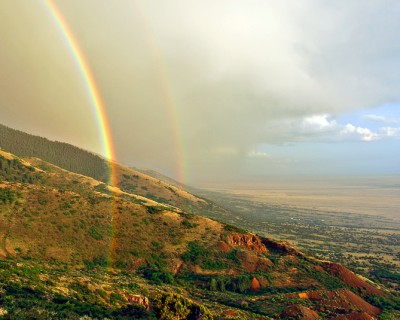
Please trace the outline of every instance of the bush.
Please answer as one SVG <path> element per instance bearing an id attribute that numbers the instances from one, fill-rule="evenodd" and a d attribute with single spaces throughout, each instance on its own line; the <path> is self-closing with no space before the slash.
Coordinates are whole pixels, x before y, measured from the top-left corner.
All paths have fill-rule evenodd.
<path id="1" fill-rule="evenodd" d="M 148 319 L 150 313 L 146 310 L 144 306 L 140 305 L 129 305 L 127 306 L 122 308 L 112 314 L 118 319 L 118 316 L 121 316 L 126 317 L 130 319 Z"/>
<path id="2" fill-rule="evenodd" d="M 226 263 L 222 261 L 218 260 L 214 260 L 208 259 L 204 262 L 203 268 L 209 270 L 221 270 L 226 268 Z"/>
<path id="3" fill-rule="evenodd" d="M 202 262 L 204 257 L 208 255 L 208 250 L 197 243 L 197 242 L 193 241 L 192 242 L 188 242 L 187 247 L 187 251 L 182 255 L 182 259 L 186 262 L 190 261 L 196 264 L 200 265 Z"/>
<path id="4" fill-rule="evenodd" d="M 92 261 L 88 260 L 84 260 L 84 262 L 85 266 L 89 269 L 93 269 L 97 267 L 107 267 L 108 265 L 108 261 L 105 257 L 101 256 L 97 256 L 99 257 L 94 257 Z"/>
<path id="5" fill-rule="evenodd" d="M 202 319 L 203 320 L 212 320 L 213 318 L 212 314 L 207 308 L 202 305 L 196 303 L 180 295 L 176 294 L 160 294 L 155 297 L 153 301 L 153 307 L 158 319 L 165 320 L 181 319 L 196 320 Z"/>
<path id="6" fill-rule="evenodd" d="M 146 267 L 142 267 L 138 270 L 144 277 L 145 278 L 156 284 L 160 284 L 164 283 L 169 284 L 173 284 L 175 281 L 173 274 L 163 268 L 157 267 L 153 265 L 153 266 Z"/>

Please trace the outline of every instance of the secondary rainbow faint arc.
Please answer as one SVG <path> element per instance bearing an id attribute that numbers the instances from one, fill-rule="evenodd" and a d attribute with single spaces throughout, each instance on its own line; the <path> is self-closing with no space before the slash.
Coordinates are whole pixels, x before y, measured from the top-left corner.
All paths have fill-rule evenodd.
<path id="1" fill-rule="evenodd" d="M 143 27 L 142 31 L 145 33 L 148 46 L 155 66 L 155 73 L 159 82 L 159 88 L 164 99 L 166 110 L 171 128 L 175 151 L 176 163 L 175 161 L 176 169 L 175 167 L 176 178 L 180 183 L 185 183 L 187 178 L 186 173 L 187 171 L 185 157 L 184 146 L 182 130 L 180 126 L 178 106 L 177 102 L 174 96 L 174 92 L 171 79 L 168 74 L 167 65 L 164 61 L 161 53 L 161 49 L 157 41 L 156 36 L 145 14 L 145 10 L 138 0 L 132 1 L 141 18 L 141 22 Z"/>
<path id="2" fill-rule="evenodd" d="M 90 103 L 96 116 L 97 124 L 102 140 L 103 153 L 109 162 L 110 176 L 110 184 L 114 186 L 116 185 L 116 179 L 113 168 L 113 160 L 115 159 L 115 155 L 112 143 L 111 133 L 107 119 L 105 108 L 91 69 L 74 36 L 63 16 L 52 0 L 45 0 L 46 7 L 49 11 L 51 17 L 55 23 L 55 24 L 63 36 L 68 48 L 71 52 L 77 65 L 88 95 L 89 97 Z"/>

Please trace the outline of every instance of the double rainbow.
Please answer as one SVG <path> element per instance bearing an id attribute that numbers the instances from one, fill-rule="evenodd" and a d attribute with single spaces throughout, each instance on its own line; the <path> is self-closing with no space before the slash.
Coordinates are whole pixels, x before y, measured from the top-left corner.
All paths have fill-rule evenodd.
<path id="1" fill-rule="evenodd" d="M 116 158 L 113 146 L 111 132 L 107 117 L 106 109 L 88 62 L 79 46 L 78 42 L 68 24 L 65 20 L 62 14 L 52 0 L 43 0 L 45 6 L 49 15 L 62 36 L 66 45 L 70 52 L 76 64 L 91 106 L 95 115 L 99 134 L 102 142 L 103 154 L 107 158 L 109 169 L 109 184 L 112 186 L 117 186 L 117 180 L 115 166 L 115 160 Z M 173 132 L 177 158 L 176 165 L 176 169 L 177 179 L 183 182 L 185 178 L 184 171 L 184 167 L 182 141 L 179 134 L 179 124 L 176 104 L 172 93 L 172 89 L 169 85 L 167 79 L 167 71 L 163 63 L 160 52 L 153 35 L 149 32 L 148 36 L 150 49 L 153 51 L 154 64 L 155 63 L 161 91 L 164 98 Z M 111 229 L 109 251 L 108 258 L 109 266 L 111 266 L 116 244 L 115 232 L 118 226 L 117 203 L 117 195 L 114 193 L 110 217 Z M 147 21 L 143 19 L 144 25 Z M 145 29 L 150 30 L 150 28 Z"/>
<path id="2" fill-rule="evenodd" d="M 97 85 L 89 64 L 79 45 L 71 29 L 58 8 L 52 0 L 43 0 L 49 15 L 60 32 L 68 49 L 76 64 L 92 108 L 95 115 L 99 134 L 102 142 L 102 154 L 109 160 L 110 174 L 110 184 L 115 186 L 117 181 L 113 166 L 112 160 L 116 159 L 112 141 L 112 136 L 107 117 L 106 110 Z M 157 44 L 153 33 L 138 2 L 135 2 L 136 8 L 142 17 L 142 23 L 147 36 L 148 44 L 153 60 L 159 83 L 160 93 L 163 96 L 167 112 L 171 126 L 175 148 L 176 164 L 175 172 L 177 181 L 185 182 L 186 178 L 185 172 L 186 172 L 184 157 L 182 136 L 180 132 L 179 120 L 177 104 L 174 98 L 173 90 L 168 80 L 168 73 L 162 58 L 161 51 Z"/>

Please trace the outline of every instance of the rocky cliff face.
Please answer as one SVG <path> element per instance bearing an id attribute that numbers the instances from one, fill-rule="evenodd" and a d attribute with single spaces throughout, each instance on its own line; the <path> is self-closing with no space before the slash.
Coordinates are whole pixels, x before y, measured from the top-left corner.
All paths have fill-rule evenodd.
<path id="1" fill-rule="evenodd" d="M 260 238 L 254 235 L 250 234 L 241 234 L 235 233 L 228 236 L 228 243 L 233 247 L 241 247 L 253 252 L 256 254 L 263 253 L 267 254 L 268 252 L 267 248 L 265 246 L 262 242 Z"/>

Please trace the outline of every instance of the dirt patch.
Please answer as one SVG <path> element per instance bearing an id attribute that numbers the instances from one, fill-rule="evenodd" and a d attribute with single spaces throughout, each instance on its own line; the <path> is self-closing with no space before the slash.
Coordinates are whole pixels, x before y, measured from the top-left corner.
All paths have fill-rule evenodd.
<path id="1" fill-rule="evenodd" d="M 233 310 L 225 310 L 224 312 L 223 310 L 223 315 L 229 317 L 235 317 L 237 316 L 237 312 Z"/>
<path id="2" fill-rule="evenodd" d="M 242 267 L 248 272 L 255 272 L 257 271 L 258 263 L 259 259 L 258 258 L 253 252 L 247 251 L 237 251 L 236 253 L 236 257 L 240 260 Z"/>
<path id="3" fill-rule="evenodd" d="M 347 311 L 349 313 L 358 311 L 364 312 L 372 316 L 377 316 L 381 311 L 380 309 L 370 304 L 360 297 L 347 289 L 336 290 L 324 291 L 320 290 L 302 293 L 287 295 L 288 298 L 296 298 L 307 299 L 313 302 L 316 302 L 321 310 L 325 310 L 328 309 L 335 312 L 339 310 Z"/>
<path id="4" fill-rule="evenodd" d="M 282 314 L 282 318 L 285 319 L 292 319 L 307 320 L 320 319 L 320 317 L 318 313 L 304 306 L 298 305 L 294 305 L 285 310 Z"/>
<path id="5" fill-rule="evenodd" d="M 367 313 L 363 312 L 354 312 L 352 313 L 334 318 L 332 319 L 335 320 L 376 320 L 377 318 L 372 316 Z"/>
<path id="6" fill-rule="evenodd" d="M 218 241 L 218 246 L 221 251 L 225 252 L 229 252 L 231 251 L 231 247 L 225 242 L 224 241 L 220 241 L 219 243 Z"/>

